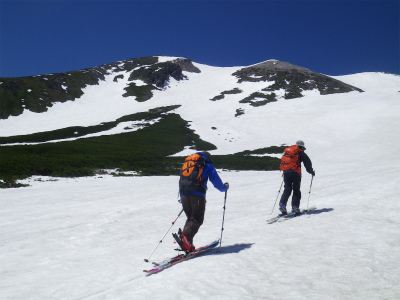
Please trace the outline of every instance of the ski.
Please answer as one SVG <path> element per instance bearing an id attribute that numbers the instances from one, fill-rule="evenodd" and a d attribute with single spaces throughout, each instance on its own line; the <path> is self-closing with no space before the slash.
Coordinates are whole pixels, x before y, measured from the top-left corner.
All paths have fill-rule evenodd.
<path id="1" fill-rule="evenodd" d="M 272 218 L 267 220 L 267 223 L 270 224 L 277 222 L 281 222 L 289 220 L 295 217 L 302 216 L 300 215 L 306 214 L 306 213 L 316 209 L 316 206 L 313 206 L 307 209 L 301 209 L 301 213 L 299 214 L 295 214 L 291 212 L 291 213 L 284 215 L 281 214 L 276 217 Z"/>
<path id="2" fill-rule="evenodd" d="M 282 218 L 279 219 L 278 222 L 281 222 L 289 220 L 293 218 L 298 217 L 304 214 L 306 214 L 306 213 L 316 209 L 316 206 L 313 206 L 307 209 L 302 209 L 300 214 L 297 214 L 291 213 Z"/>
<path id="3" fill-rule="evenodd" d="M 289 214 L 279 214 L 278 216 L 268 219 L 267 218 L 267 223 L 270 223 L 268 224 L 272 223 L 277 222 L 280 218 L 285 217 Z"/>
<path id="4" fill-rule="evenodd" d="M 210 250 L 218 246 L 218 245 L 220 241 L 219 239 L 205 246 L 197 248 L 193 251 L 189 253 L 185 254 L 180 254 L 176 256 L 159 263 L 153 262 L 153 264 L 154 268 L 149 270 L 143 270 L 146 274 L 148 276 L 159 272 L 176 264 L 189 259 L 193 258 Z"/>

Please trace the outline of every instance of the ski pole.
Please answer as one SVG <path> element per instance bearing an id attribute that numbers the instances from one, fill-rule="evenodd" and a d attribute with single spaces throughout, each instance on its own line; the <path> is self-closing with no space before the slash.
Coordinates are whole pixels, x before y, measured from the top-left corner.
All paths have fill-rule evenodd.
<path id="1" fill-rule="evenodd" d="M 310 186 L 308 199 L 307 204 L 307 208 L 308 210 L 310 196 L 311 192 L 311 190 L 313 179 L 314 176 L 312 176 L 311 182 Z"/>
<path id="2" fill-rule="evenodd" d="M 222 236 L 224 228 L 224 220 L 226 205 L 227 195 L 227 191 L 226 189 L 225 194 L 224 205 L 223 210 L 224 208 L 223 215 L 222 225 L 221 232 L 220 244 L 220 248 L 221 250 L 222 240 Z M 221 252 L 220 250 L 217 252 Z"/>
<path id="3" fill-rule="evenodd" d="M 284 180 L 283 179 L 280 187 L 280 188 L 278 192 L 278 194 L 275 201 L 273 208 L 270 214 L 270 216 L 273 212 L 278 198 L 281 191 L 281 189 L 283 185 Z"/>
<path id="4" fill-rule="evenodd" d="M 149 262 L 150 257 L 151 257 L 158 247 L 162 242 L 165 237 L 175 223 L 182 213 L 183 211 L 183 207 L 182 209 L 175 220 L 172 223 L 172 224 L 162 238 L 157 245 L 153 251 L 147 259 L 143 259 L 146 261 L 144 262 Z"/>

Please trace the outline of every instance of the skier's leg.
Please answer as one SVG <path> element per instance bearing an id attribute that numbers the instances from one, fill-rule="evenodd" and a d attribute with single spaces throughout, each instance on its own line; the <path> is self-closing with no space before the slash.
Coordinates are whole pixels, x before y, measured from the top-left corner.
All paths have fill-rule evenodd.
<path id="1" fill-rule="evenodd" d="M 280 206 L 282 203 L 285 207 L 292 192 L 292 181 L 290 175 L 292 173 L 284 173 L 283 178 L 284 176 L 284 190 L 280 200 Z"/>
<path id="2" fill-rule="evenodd" d="M 301 193 L 300 187 L 301 185 L 301 175 L 300 175 L 297 173 L 293 173 L 293 193 L 292 202 L 292 206 L 296 206 L 294 207 L 298 208 L 300 207 Z"/>
<path id="3" fill-rule="evenodd" d="M 182 193 L 182 198 L 181 196 L 182 202 L 182 207 L 184 211 L 187 218 L 186 223 L 188 222 L 192 213 L 192 209 L 190 199 L 190 194 Z"/>
<path id="4" fill-rule="evenodd" d="M 185 224 L 184 231 L 183 229 L 183 234 L 188 238 L 190 242 L 192 242 L 194 237 L 198 231 L 201 225 L 203 224 L 205 211 L 206 201 L 204 197 L 192 194 L 187 196 L 190 198 L 191 214 L 188 218 Z"/>

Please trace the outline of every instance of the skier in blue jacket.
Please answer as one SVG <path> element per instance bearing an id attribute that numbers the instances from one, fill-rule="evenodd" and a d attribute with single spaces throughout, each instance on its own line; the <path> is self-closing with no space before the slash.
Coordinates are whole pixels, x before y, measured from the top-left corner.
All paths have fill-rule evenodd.
<path id="1" fill-rule="evenodd" d="M 217 190 L 223 192 L 227 191 L 229 187 L 229 183 L 223 183 L 211 161 L 208 153 L 208 156 L 202 152 L 195 153 L 198 154 L 204 158 L 205 162 L 202 168 L 201 179 L 201 185 L 194 187 L 184 187 L 180 182 L 180 195 L 182 206 L 187 218 L 182 232 L 179 232 L 183 246 L 183 250 L 187 252 L 193 251 L 195 248 L 193 244 L 193 239 L 202 224 L 203 224 L 206 204 L 206 195 L 208 178 Z"/>

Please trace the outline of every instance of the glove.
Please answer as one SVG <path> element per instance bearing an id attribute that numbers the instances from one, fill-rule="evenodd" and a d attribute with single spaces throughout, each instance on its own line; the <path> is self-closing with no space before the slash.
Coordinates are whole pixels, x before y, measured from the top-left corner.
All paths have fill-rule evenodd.
<path id="1" fill-rule="evenodd" d="M 227 187 L 227 191 L 229 188 L 229 183 L 227 182 L 223 184 Z"/>
<path id="2" fill-rule="evenodd" d="M 310 173 L 314 178 L 315 174 L 315 170 L 312 170 L 312 172 Z"/>

